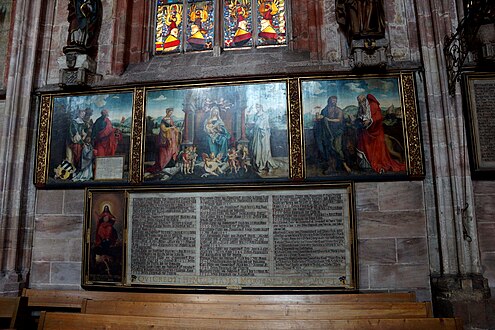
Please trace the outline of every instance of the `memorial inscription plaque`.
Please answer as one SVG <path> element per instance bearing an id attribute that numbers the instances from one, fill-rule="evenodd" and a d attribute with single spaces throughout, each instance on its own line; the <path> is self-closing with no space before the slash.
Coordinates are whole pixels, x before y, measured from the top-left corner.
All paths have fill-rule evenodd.
<path id="1" fill-rule="evenodd" d="M 468 92 L 468 120 L 469 126 L 468 132 L 471 138 L 472 165 L 475 173 L 489 172 L 495 172 L 495 74 L 473 74 L 468 76 L 467 80 Z"/>
<path id="2" fill-rule="evenodd" d="M 339 184 L 314 187 L 307 189 L 286 188 L 245 191 L 203 191 L 197 192 L 137 191 L 128 193 L 128 231 L 126 284 L 140 286 L 196 286 L 238 288 L 330 288 L 355 289 L 354 233 L 351 184 Z"/>

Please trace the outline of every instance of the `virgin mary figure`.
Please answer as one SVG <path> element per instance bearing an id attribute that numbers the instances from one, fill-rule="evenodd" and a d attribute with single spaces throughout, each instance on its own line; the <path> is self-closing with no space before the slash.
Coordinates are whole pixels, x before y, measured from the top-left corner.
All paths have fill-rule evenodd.
<path id="1" fill-rule="evenodd" d="M 216 156 L 222 153 L 221 159 L 226 160 L 228 156 L 228 143 L 230 138 L 230 134 L 225 126 L 225 124 L 221 118 L 219 112 L 219 108 L 215 105 L 211 110 L 209 117 L 206 120 L 204 124 L 204 130 L 207 135 L 208 139 L 208 143 L 210 154 L 212 153 Z"/>

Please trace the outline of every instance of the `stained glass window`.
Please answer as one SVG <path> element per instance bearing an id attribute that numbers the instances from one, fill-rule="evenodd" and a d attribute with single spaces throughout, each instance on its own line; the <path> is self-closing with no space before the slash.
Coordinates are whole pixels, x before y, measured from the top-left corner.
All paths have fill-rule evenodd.
<path id="1" fill-rule="evenodd" d="M 253 44 L 252 29 L 252 5 L 251 0 L 226 0 L 223 8 L 224 30 L 224 48 L 251 46 Z"/>
<path id="2" fill-rule="evenodd" d="M 188 4 L 187 42 L 187 50 L 201 50 L 212 49 L 214 38 L 214 0 L 208 1 L 189 1 Z"/>
<path id="3" fill-rule="evenodd" d="M 156 17 L 155 54 L 161 54 L 179 52 L 210 50 L 215 46 L 226 48 L 259 47 L 278 45 L 286 45 L 286 0 L 156 0 Z"/>
<path id="4" fill-rule="evenodd" d="M 181 50 L 182 21 L 183 21 L 183 6 L 182 1 L 176 1 L 158 0 L 157 3 L 156 26 L 155 51 L 157 53 L 162 53 L 177 52 Z"/>
<path id="5" fill-rule="evenodd" d="M 286 44 L 286 25 L 285 0 L 258 0 L 258 45 L 282 45 Z"/>

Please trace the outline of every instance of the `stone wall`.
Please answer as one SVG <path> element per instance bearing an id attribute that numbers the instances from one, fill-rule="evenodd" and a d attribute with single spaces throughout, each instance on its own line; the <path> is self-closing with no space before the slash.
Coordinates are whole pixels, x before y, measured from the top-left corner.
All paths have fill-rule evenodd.
<path id="1" fill-rule="evenodd" d="M 29 280 L 29 287 L 34 288 L 75 289 L 80 289 L 81 276 L 84 197 L 84 190 L 58 190 L 56 191 L 37 191 L 37 197 L 31 273 Z"/>
<path id="2" fill-rule="evenodd" d="M 426 231 L 422 182 L 397 182 L 395 183 L 356 183 L 356 200 L 359 253 L 359 286 L 361 290 L 402 291 L 415 290 L 421 300 L 430 300 Z M 79 190 L 62 190 L 52 191 L 38 190 L 37 201 L 32 266 L 29 286 L 35 288 L 80 289 L 81 277 L 83 210 L 84 192 Z"/>
<path id="3" fill-rule="evenodd" d="M 5 77 L 7 61 L 7 52 L 10 28 L 11 20 L 10 18 L 11 14 L 12 0 L 0 0 L 0 90 L 5 89 Z"/>
<path id="4" fill-rule="evenodd" d="M 423 184 L 419 182 L 403 182 L 399 183 L 356 183 L 356 202 L 359 256 L 360 290 L 412 290 L 417 292 L 419 298 L 429 300 L 429 273 L 427 249 L 425 210 L 423 199 Z"/>
<path id="5" fill-rule="evenodd" d="M 292 1 L 294 16 L 290 49 L 269 49 L 261 51 L 226 51 L 216 58 L 210 54 L 178 54 L 153 58 L 149 61 L 140 62 L 137 54 L 149 52 L 141 35 L 146 11 L 143 1 L 103 0 L 103 24 L 99 39 L 98 64 L 97 72 L 104 76 L 100 86 L 115 86 L 125 84 L 137 84 L 212 78 L 227 78 L 247 76 L 263 76 L 312 73 L 316 72 L 329 73 L 348 70 L 346 39 L 340 34 L 335 18 L 334 1 L 315 2 L 308 0 Z M 425 207 L 423 200 L 423 184 L 419 182 L 395 182 L 391 183 L 358 183 L 356 187 L 360 282 L 359 287 L 363 290 L 416 290 L 423 299 L 430 300 Z M 50 191 L 38 190 L 37 195 L 31 276 L 29 286 L 35 288 L 79 288 L 81 280 L 82 229 L 83 223 L 83 190 Z M 414 9 L 409 0 L 395 0 L 387 2 L 386 13 L 388 24 L 387 38 L 391 45 L 390 54 L 394 60 L 394 67 L 418 65 L 420 57 L 417 42 Z M 66 6 L 59 2 L 55 10 L 44 13 L 43 38 L 40 54 L 44 71 L 38 77 L 38 88 L 58 83 L 58 60 L 61 55 L 67 33 Z M 124 70 L 126 55 L 130 64 L 122 76 L 116 75 Z M 124 54 L 127 46 L 128 55 Z"/>
<path id="6" fill-rule="evenodd" d="M 484 277 L 488 279 L 492 291 L 492 295 L 495 294 L 495 181 L 474 181 L 475 206 L 476 216 L 478 227 L 478 231 L 483 272 Z"/>
<path id="7" fill-rule="evenodd" d="M 386 0 L 387 38 L 390 42 L 389 55 L 392 60 L 389 70 L 411 69 L 416 71 L 426 173 L 426 180 L 411 182 L 372 182 L 356 184 L 357 224 L 359 248 L 359 287 L 364 291 L 415 290 L 421 300 L 431 300 L 430 275 L 464 276 L 478 273 L 479 265 L 491 288 L 495 288 L 495 222 L 494 217 L 495 185 L 493 181 L 475 181 L 472 190 L 468 167 L 460 156 L 467 152 L 460 92 L 454 98 L 447 94 L 445 65 L 442 50 L 444 38 L 456 28 L 458 16 L 454 0 L 434 1 Z M 19 59 L 16 67 L 11 67 L 11 102 L 8 96 L 6 110 L 0 109 L 4 127 L 19 127 L 15 132 L 2 131 L 0 167 L 11 181 L 2 185 L 2 206 L 11 206 L 9 213 L 3 212 L 0 233 L 21 233 L 26 247 L 32 242 L 32 256 L 10 253 L 10 245 L 1 250 L 12 271 L 16 259 L 31 265 L 28 286 L 35 288 L 80 289 L 84 192 L 80 190 L 34 190 L 27 175 L 18 169 L 26 162 L 32 162 L 34 157 L 23 152 L 22 145 L 32 145 L 36 134 L 27 142 L 23 134 L 28 122 L 34 127 L 35 121 L 28 97 L 33 90 L 56 91 L 59 77 L 58 64 L 67 35 L 67 2 L 48 0 L 38 2 L 16 1 L 26 7 L 25 11 L 18 10 L 18 30 L 14 40 L 25 40 L 24 44 L 13 43 L 12 59 Z M 288 49 L 225 52 L 216 57 L 211 54 L 170 55 L 148 59 L 150 49 L 147 44 L 145 23 L 149 0 L 104 0 L 103 27 L 100 35 L 97 73 L 104 75 L 99 87 L 209 79 L 318 73 L 325 75 L 350 73 L 347 43 L 338 30 L 334 15 L 334 1 L 292 0 L 293 34 Z M 469 203 L 474 221 L 465 225 L 473 238 L 472 243 L 463 239 L 462 222 L 457 208 Z M 463 301 L 474 312 L 463 315 L 468 323 L 473 319 L 478 305 Z M 30 201 L 24 204 L 15 202 L 26 195 L 37 200 L 35 209 Z M 19 209 L 26 222 L 12 227 Z M 464 185 L 467 189 L 465 200 L 456 188 Z M 35 218 L 33 231 L 29 221 L 33 212 Z M 478 240 L 481 256 L 481 263 L 478 254 Z M 7 143 L 15 139 L 15 146 Z"/>

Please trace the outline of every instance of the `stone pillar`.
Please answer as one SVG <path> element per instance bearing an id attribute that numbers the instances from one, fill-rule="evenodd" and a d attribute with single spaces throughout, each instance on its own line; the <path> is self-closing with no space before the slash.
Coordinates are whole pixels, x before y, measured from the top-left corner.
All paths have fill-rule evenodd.
<path id="1" fill-rule="evenodd" d="M 185 114 L 184 121 L 183 142 L 182 143 L 185 147 L 192 145 L 194 140 L 194 111 L 190 109 L 190 104 L 185 104 L 184 108 L 183 110 Z"/>
<path id="2" fill-rule="evenodd" d="M 456 307 L 461 301 L 465 306 L 489 297 L 489 289 L 486 281 L 481 274 L 480 259 L 474 209 L 473 191 L 470 175 L 465 124 L 462 114 L 462 99 L 458 88 L 458 94 L 452 97 L 448 94 L 447 72 L 443 50 L 444 38 L 454 30 L 458 21 L 455 10 L 456 6 L 455 0 L 429 0 L 415 2 L 418 19 L 418 27 L 424 71 L 425 98 L 428 109 L 426 121 L 423 126 L 429 130 L 429 141 L 425 142 L 427 153 L 425 157 L 428 161 L 425 194 L 427 213 L 432 292 L 435 312 L 436 316 L 449 316 L 462 314 Z"/>
<path id="3" fill-rule="evenodd" d="M 30 264 L 34 203 L 31 170 L 31 144 L 33 131 L 29 124 L 34 122 L 32 107 L 32 94 L 36 63 L 36 56 L 40 26 L 40 17 L 46 5 L 45 0 L 36 1 L 24 0 L 17 0 L 13 15 L 13 23 L 12 40 L 7 81 L 5 109 L 0 114 L 1 131 L 0 146 L 0 204 L 0 263 L 0 294 L 9 294 L 16 295 L 26 280 Z"/>

